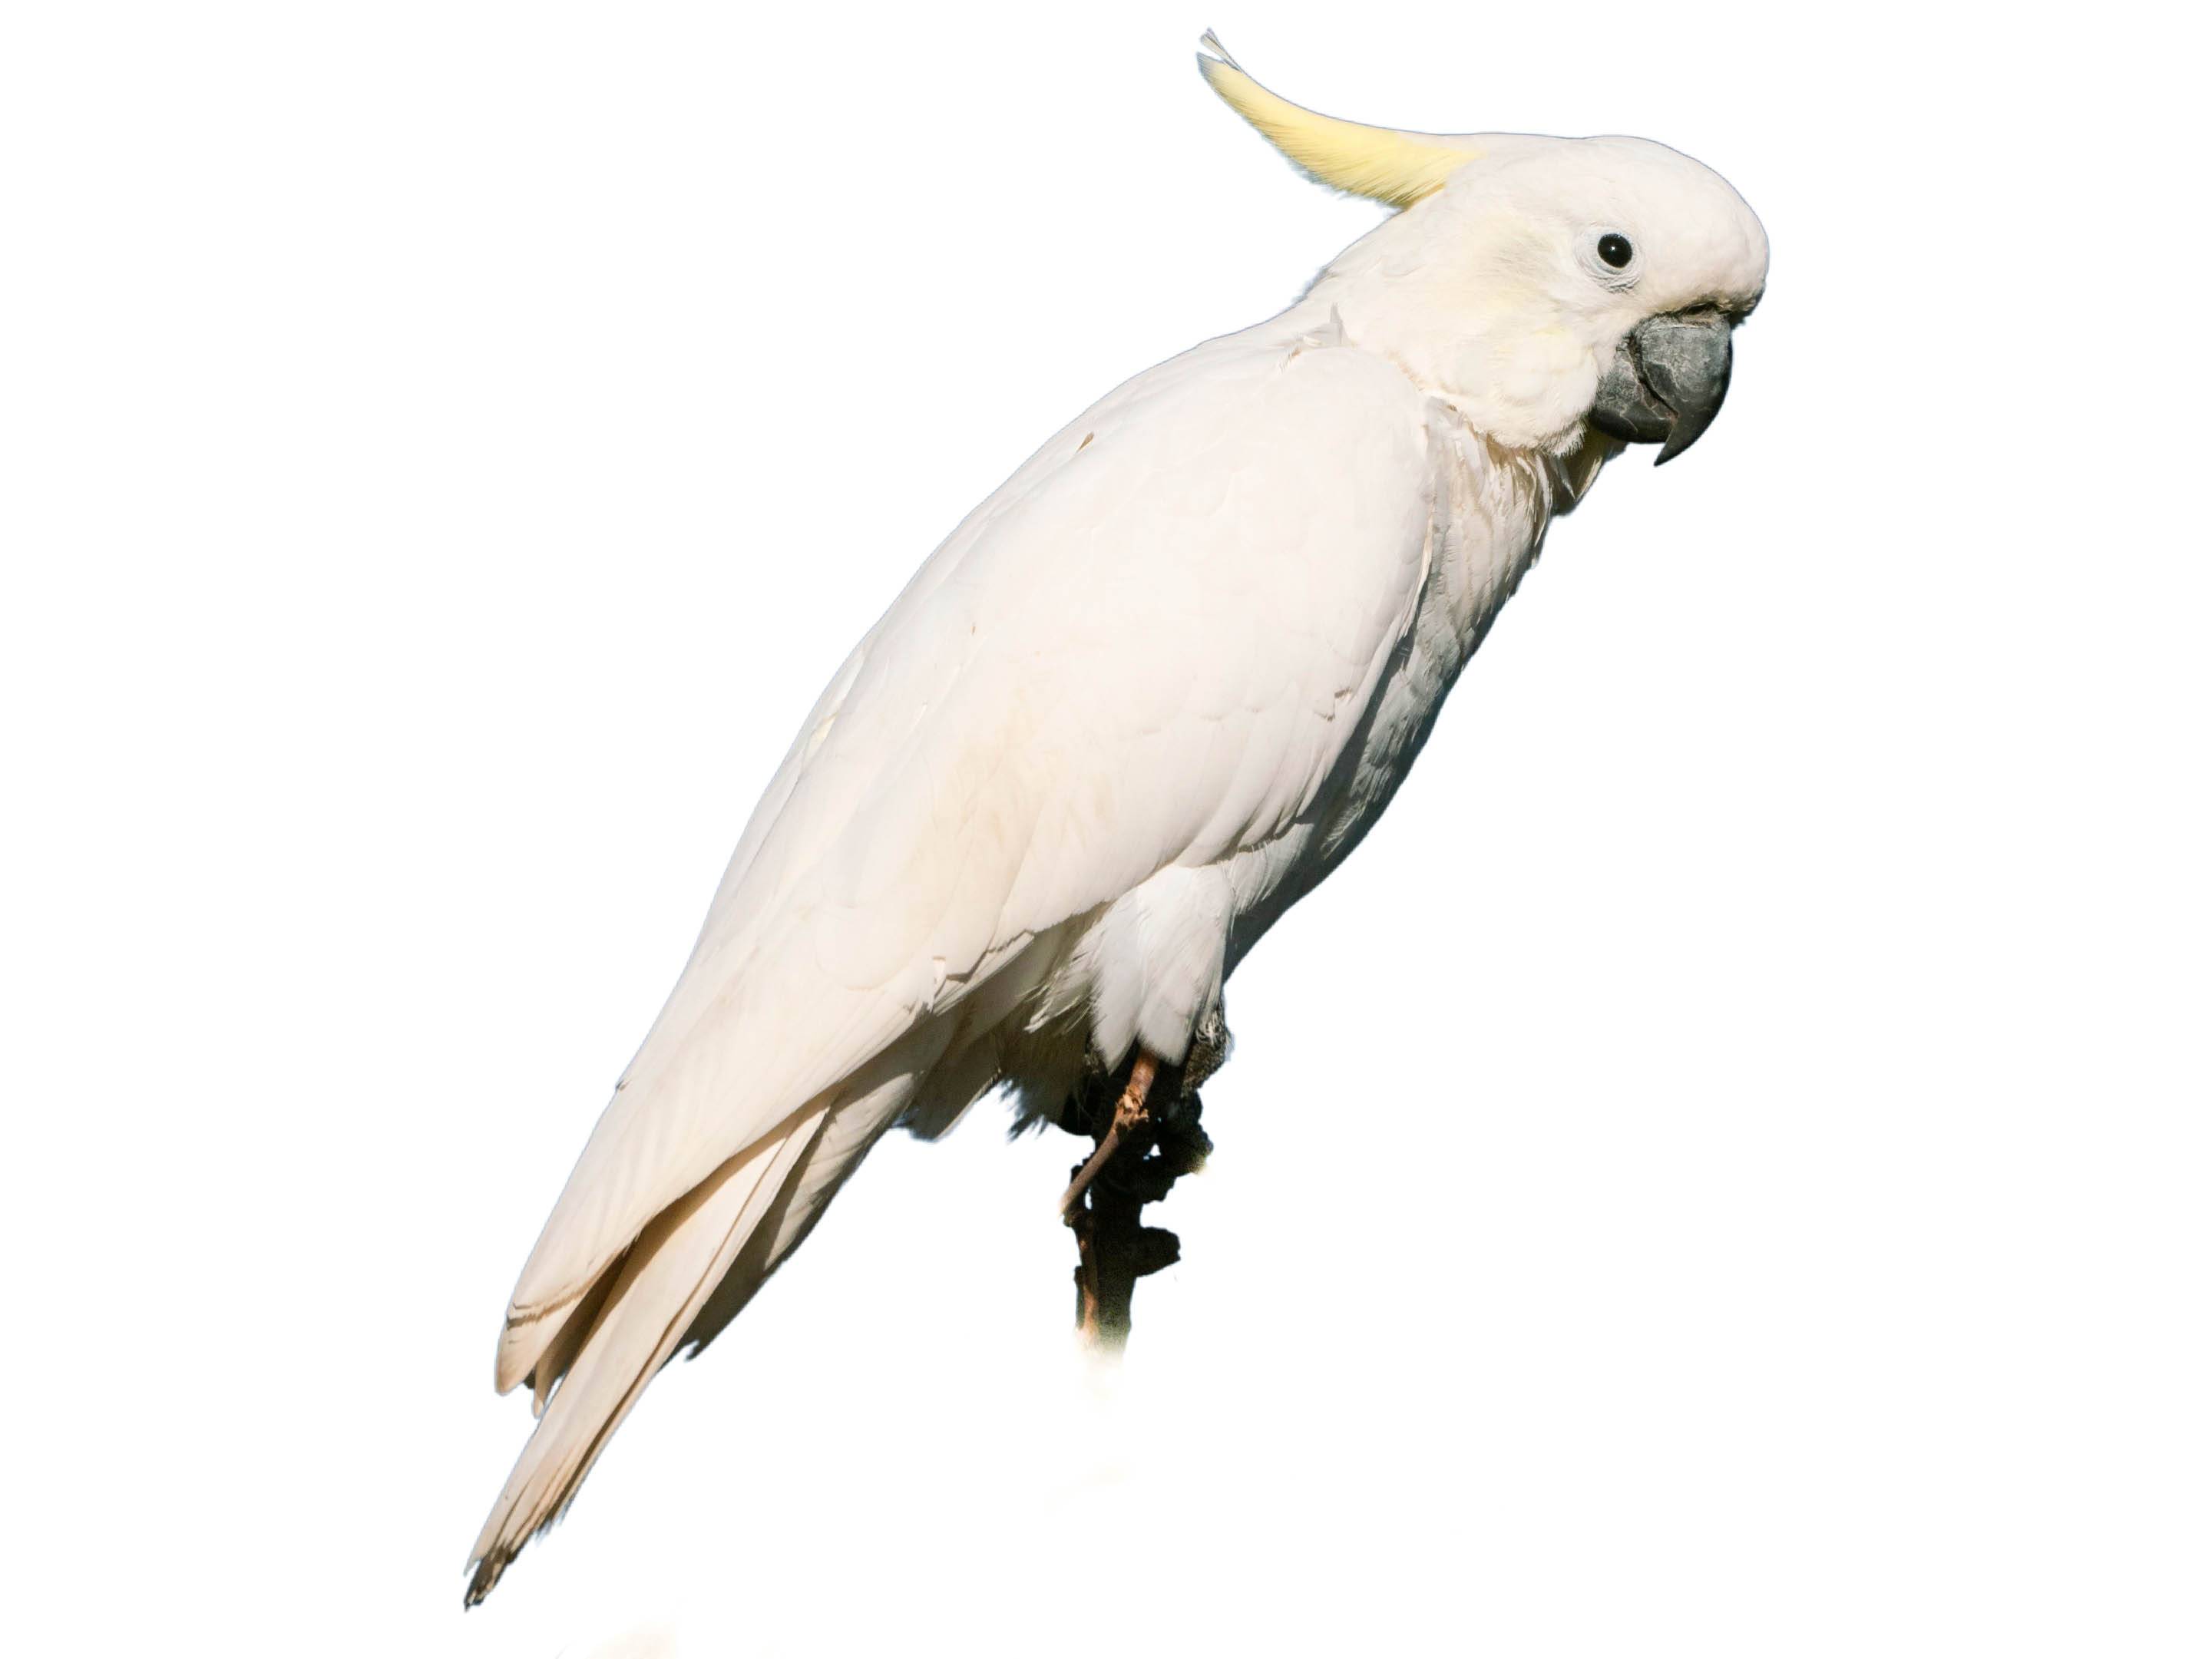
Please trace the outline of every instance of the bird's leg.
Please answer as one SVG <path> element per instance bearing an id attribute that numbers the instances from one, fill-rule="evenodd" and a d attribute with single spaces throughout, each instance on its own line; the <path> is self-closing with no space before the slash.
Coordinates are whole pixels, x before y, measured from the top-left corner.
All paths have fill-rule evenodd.
<path id="1" fill-rule="evenodd" d="M 1146 1102 L 1158 1065 L 1153 1056 L 1139 1050 L 1109 1121 L 1091 1158 L 1079 1170 L 1060 1202 L 1062 1220 L 1071 1222 L 1090 1187 L 1117 1152 L 1127 1136 L 1148 1121 Z"/>
<path id="2" fill-rule="evenodd" d="M 1062 1201 L 1063 1218 L 1077 1235 L 1080 1260 L 1076 1271 L 1078 1331 L 1084 1341 L 1105 1352 L 1118 1351 L 1127 1341 L 1135 1281 L 1177 1261 L 1180 1245 L 1174 1233 L 1141 1224 L 1143 1206 L 1164 1198 L 1175 1180 L 1200 1168 L 1212 1146 L 1198 1126 L 1200 1103 L 1193 1081 L 1212 1069 L 1212 1060 L 1172 1067 L 1139 1052 L 1108 1117 L 1099 1110 L 1112 1087 L 1112 1078 L 1095 1076 L 1071 1103 L 1061 1126 L 1096 1135 L 1098 1147 L 1076 1176 Z"/>

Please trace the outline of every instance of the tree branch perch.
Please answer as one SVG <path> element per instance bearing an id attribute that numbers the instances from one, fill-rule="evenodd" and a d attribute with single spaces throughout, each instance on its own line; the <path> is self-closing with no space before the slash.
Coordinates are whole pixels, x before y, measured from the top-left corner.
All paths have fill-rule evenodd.
<path id="1" fill-rule="evenodd" d="M 1075 1273 L 1078 1334 L 1089 1346 L 1117 1353 L 1127 1341 L 1135 1282 L 1177 1261 L 1181 1243 L 1173 1232 L 1141 1224 L 1144 1206 L 1165 1198 L 1175 1181 L 1201 1168 L 1212 1146 L 1200 1125 L 1201 1105 L 1196 1086 L 1218 1067 L 1227 1051 L 1228 1036 L 1217 1018 L 1209 1020 L 1183 1065 L 1171 1066 L 1139 1050 L 1118 1073 L 1092 1073 L 1063 1108 L 1059 1127 L 1097 1142 L 1091 1157 L 1074 1170 L 1060 1205 L 1062 1218 L 1076 1235 L 1079 1260 Z"/>

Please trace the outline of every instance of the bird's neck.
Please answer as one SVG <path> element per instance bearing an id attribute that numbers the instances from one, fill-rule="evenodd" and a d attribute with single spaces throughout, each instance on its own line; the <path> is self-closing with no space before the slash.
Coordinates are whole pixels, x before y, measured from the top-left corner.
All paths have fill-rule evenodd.
<path id="1" fill-rule="evenodd" d="M 1339 318 L 1346 340 L 1391 360 L 1421 390 L 1464 412 L 1477 431 L 1507 448 L 1565 453 L 1581 444 L 1583 420 L 1595 392 L 1600 366 L 1591 347 L 1562 316 L 1557 301 L 1510 259 L 1476 260 L 1440 229 L 1426 202 L 1390 219 L 1344 251 L 1316 277 L 1300 304 Z"/>

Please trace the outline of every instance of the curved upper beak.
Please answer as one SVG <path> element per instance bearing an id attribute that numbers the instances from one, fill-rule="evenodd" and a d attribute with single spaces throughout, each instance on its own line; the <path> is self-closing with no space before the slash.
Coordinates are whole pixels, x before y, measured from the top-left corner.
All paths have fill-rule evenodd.
<path id="1" fill-rule="evenodd" d="M 1622 343 L 1601 382 L 1589 419 L 1600 430 L 1628 441 L 1663 443 L 1656 462 L 1662 465 L 1688 448 L 1712 422 L 1724 399 L 1731 372 L 1730 320 L 1717 311 L 1705 309 L 1654 317 L 1638 325 Z"/>

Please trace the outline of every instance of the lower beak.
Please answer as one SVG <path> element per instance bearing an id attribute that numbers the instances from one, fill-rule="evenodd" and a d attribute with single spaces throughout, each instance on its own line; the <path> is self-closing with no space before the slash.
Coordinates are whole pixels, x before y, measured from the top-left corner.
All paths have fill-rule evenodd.
<path id="1" fill-rule="evenodd" d="M 1731 371 L 1730 322 L 1716 311 L 1704 310 L 1662 315 L 1640 323 L 1622 343 L 1600 383 L 1589 420 L 1599 430 L 1631 442 L 1662 442 L 1656 463 L 1662 464 L 1690 447 L 1711 424 L 1724 401 Z"/>

